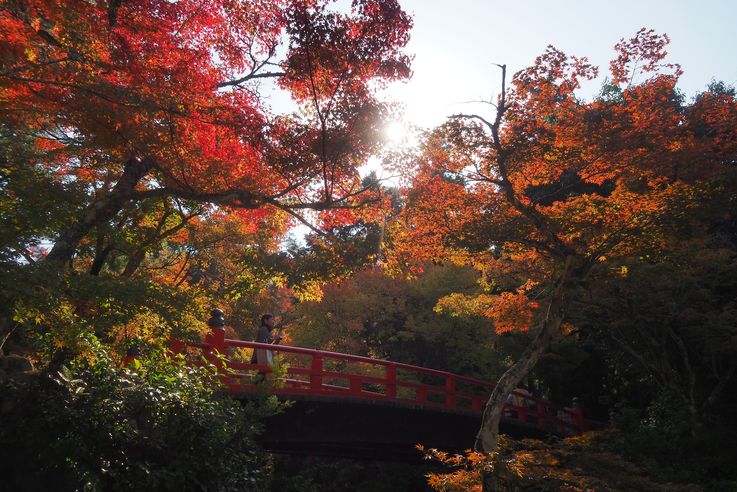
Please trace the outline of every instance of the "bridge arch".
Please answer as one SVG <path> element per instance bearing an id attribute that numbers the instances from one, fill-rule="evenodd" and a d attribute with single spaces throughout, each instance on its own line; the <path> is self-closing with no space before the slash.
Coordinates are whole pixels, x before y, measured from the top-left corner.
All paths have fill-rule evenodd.
<path id="1" fill-rule="evenodd" d="M 416 457 L 415 444 L 458 451 L 472 447 L 484 405 L 494 387 L 492 383 L 479 379 L 423 367 L 347 354 L 296 347 L 226 339 L 222 328 L 214 328 L 201 342 L 171 340 L 171 352 L 182 354 L 193 364 L 214 364 L 227 391 L 237 398 L 245 400 L 265 389 L 294 404 L 285 412 L 268 420 L 263 442 L 266 448 L 274 451 L 364 457 L 393 456 L 397 459 Z M 514 436 L 539 437 L 552 434 L 562 436 L 579 434 L 598 424 L 583 418 L 580 409 L 568 408 L 540 398 L 519 393 L 514 400 L 519 404 L 507 404 L 500 431 Z M 251 363 L 236 356 L 238 349 L 267 349 L 277 354 L 277 368 Z"/>

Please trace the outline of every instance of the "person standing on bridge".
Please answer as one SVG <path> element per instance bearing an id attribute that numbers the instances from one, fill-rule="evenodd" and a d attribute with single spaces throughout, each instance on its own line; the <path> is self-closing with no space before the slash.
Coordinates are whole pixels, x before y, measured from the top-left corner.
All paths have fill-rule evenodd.
<path id="1" fill-rule="evenodd" d="M 275 320 L 273 314 L 264 314 L 261 318 L 261 323 L 256 333 L 255 341 L 259 343 L 280 344 L 282 337 L 281 330 L 275 331 Z M 252 364 L 267 365 L 273 365 L 274 359 L 273 351 L 265 349 L 254 349 L 251 361 Z"/>

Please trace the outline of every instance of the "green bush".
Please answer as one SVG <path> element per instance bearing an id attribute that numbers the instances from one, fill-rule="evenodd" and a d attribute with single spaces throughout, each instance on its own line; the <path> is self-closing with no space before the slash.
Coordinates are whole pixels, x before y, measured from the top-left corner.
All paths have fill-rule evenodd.
<path id="1" fill-rule="evenodd" d="M 0 474 L 7 490 L 86 490 L 95 491 L 154 490 L 260 490 L 268 475 L 267 458 L 252 441 L 261 428 L 260 419 L 279 410 L 276 400 L 268 397 L 247 406 L 214 391 L 218 388 L 213 371 L 186 367 L 181 360 L 168 359 L 162 351 L 136 363 L 131 369 L 117 368 L 99 345 L 93 358 L 79 359 L 64 366 L 50 367 L 42 372 L 0 382 L 0 448 L 4 451 L 0 463 Z"/>
<path id="2" fill-rule="evenodd" d="M 607 449 L 639 465 L 653 480 L 698 483 L 707 492 L 737 491 L 737 449 L 733 444 L 736 437 L 733 426 L 715 421 L 708 421 L 695 436 L 691 436 L 686 408 L 668 390 L 662 390 L 653 400 L 646 410 L 626 407 L 620 409 L 615 421 L 618 432 L 608 433 L 605 445 Z"/>

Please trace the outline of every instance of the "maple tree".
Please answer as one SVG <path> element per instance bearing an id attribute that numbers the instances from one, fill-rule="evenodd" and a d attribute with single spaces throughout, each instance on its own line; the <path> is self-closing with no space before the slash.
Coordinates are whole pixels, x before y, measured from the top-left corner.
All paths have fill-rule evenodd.
<path id="1" fill-rule="evenodd" d="M 60 182 L 74 182 L 87 191 L 86 204 L 56 234 L 47 261 L 68 262 L 93 231 L 136 206 L 159 211 L 148 216 L 162 224 L 126 252 L 132 275 L 148 247 L 164 238 L 173 209 L 181 208 L 180 220 L 215 210 L 255 224 L 276 213 L 300 221 L 305 210 L 324 212 L 338 207 L 348 211 L 374 199 L 361 184 L 356 168 L 380 145 L 379 125 L 391 109 L 375 97 L 377 84 L 409 76 L 409 58 L 400 51 L 407 42 L 411 21 L 395 0 L 355 0 L 348 14 L 330 10 L 330 2 L 314 0 L 240 1 L 220 0 L 194 1 L 141 0 L 100 2 L 47 0 L 10 0 L 0 3 L 0 105 L 3 123 L 13 138 L 32 138 L 36 156 L 26 164 L 52 174 Z M 263 83 L 270 80 L 300 107 L 293 114 L 274 114 L 267 105 Z M 98 261 L 104 261 L 105 239 L 99 235 Z"/>
<path id="2" fill-rule="evenodd" d="M 610 77 L 598 97 L 586 102 L 575 95 L 582 79 L 593 79 L 599 72 L 584 58 L 570 57 L 550 46 L 532 67 L 516 73 L 507 88 L 506 67 L 502 66 L 502 88 L 491 119 L 479 114 L 458 114 L 428 135 L 415 160 L 415 171 L 407 193 L 407 205 L 394 229 L 393 267 L 410 270 L 421 261 L 454 261 L 476 265 L 486 278 L 487 294 L 480 296 L 453 295 L 440 302 L 440 308 L 484 314 L 493 320 L 497 330 L 534 330 L 535 337 L 516 362 L 500 377 L 486 407 L 477 440 L 479 451 L 493 452 L 505 399 L 556 339 L 577 329 L 570 319 L 571 304 L 585 296 L 590 281 L 621 274 L 624 261 L 650 262 L 665 258 L 681 236 L 675 221 L 720 188 L 723 176 L 733 173 L 737 154 L 737 103 L 732 93 L 708 91 L 686 105 L 676 86 L 681 68 L 665 61 L 668 38 L 644 29 L 616 45 L 618 56 L 610 65 Z"/>

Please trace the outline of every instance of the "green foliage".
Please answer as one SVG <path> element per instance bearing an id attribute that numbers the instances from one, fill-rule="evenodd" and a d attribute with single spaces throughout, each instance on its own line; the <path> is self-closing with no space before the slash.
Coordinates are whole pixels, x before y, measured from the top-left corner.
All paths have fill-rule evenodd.
<path id="1" fill-rule="evenodd" d="M 28 134 L 0 123 L 0 261 L 10 261 L 24 257 L 24 261 L 32 261 L 40 255 L 43 239 L 53 236 L 82 206 L 85 195 L 83 188 L 71 180 L 65 180 L 54 172 L 55 164 L 54 151 L 42 152 L 34 148 L 32 138 Z"/>
<path id="2" fill-rule="evenodd" d="M 286 255 L 280 255 L 278 263 L 280 269 L 284 271 L 291 285 L 299 285 L 311 282 L 337 278 L 349 275 L 353 272 L 375 265 L 380 254 L 383 231 L 381 225 L 359 221 L 353 224 L 344 226 L 331 227 L 329 240 L 314 234 L 307 236 L 305 245 L 300 245 L 293 241 L 287 241 Z"/>
<path id="3" fill-rule="evenodd" d="M 466 291 L 477 289 L 476 274 L 470 269 L 453 266 L 428 267 L 426 273 L 415 279 L 393 278 L 377 270 L 363 271 L 339 283 L 326 285 L 321 301 L 302 302 L 296 306 L 294 327 L 289 329 L 294 344 L 303 346 L 390 359 L 396 361 L 478 376 L 487 377 L 500 367 L 492 347 L 494 337 L 489 321 L 479 318 L 453 316 L 432 311 L 440 298 L 455 290 Z"/>
<path id="4" fill-rule="evenodd" d="M 40 373 L 23 380 L 2 381 L 0 408 L 3 424 L 0 428 L 0 443 L 5 451 L 0 467 L 5 486 L 17 490 L 40 490 L 54 483 L 54 490 L 178 490 L 252 490 L 260 488 L 267 476 L 265 458 L 252 440 L 260 428 L 260 419 L 278 409 L 272 399 L 245 407 L 227 396 L 219 396 L 214 391 L 218 384 L 212 371 L 185 367 L 181 360 L 172 360 L 160 351 L 137 362 L 131 370 L 117 368 L 101 346 L 93 341 L 95 359 L 75 359 L 69 366 Z"/>
<path id="5" fill-rule="evenodd" d="M 733 171 L 725 174 L 701 190 L 702 198 L 697 206 L 686 208 L 673 203 L 672 214 L 663 220 L 663 226 L 670 230 L 674 239 L 666 248 L 622 261 L 618 268 L 594 272 L 585 292 L 580 292 L 572 316 L 587 349 L 605 368 L 606 390 L 615 402 L 616 422 L 622 433 L 612 434 L 611 448 L 641 465 L 656 479 L 696 482 L 713 491 L 737 490 L 737 457 L 734 444 L 737 433 L 734 423 L 737 314 L 735 303 L 737 296 L 737 224 L 734 205 L 737 198 L 737 182 Z M 714 93 L 729 92 L 728 88 L 714 86 Z"/>
<path id="6" fill-rule="evenodd" d="M 122 350 L 132 338 L 161 343 L 170 336 L 194 336 L 205 328 L 203 320 L 211 302 L 196 289 L 178 289 L 146 280 L 80 274 L 48 264 L 30 265 L 6 264 L 0 271 L 0 297 L 3 320 L 12 320 L 16 336 L 26 344 L 33 344 L 47 356 L 62 347 L 76 354 L 85 349 L 79 345 L 83 333 L 93 334 L 104 342 L 116 345 Z"/>
<path id="7" fill-rule="evenodd" d="M 710 420 L 729 420 L 730 393 L 734 387 L 733 375 L 735 370 L 737 312 L 735 308 L 737 262 L 733 253 L 723 248 L 713 249 L 692 241 L 684 241 L 682 250 L 675 252 L 671 258 L 657 263 L 634 261 L 625 264 L 624 274 L 595 282 L 591 291 L 600 300 L 594 305 L 586 305 L 578 315 L 583 335 L 589 338 L 603 360 L 607 361 L 618 380 L 614 386 L 617 398 L 635 405 L 656 405 L 674 409 L 692 408 L 691 413 L 672 417 L 685 418 L 686 432 L 696 432 L 697 427 Z M 666 405 L 657 402 L 664 399 L 671 401 Z"/>
<path id="8" fill-rule="evenodd" d="M 737 455 L 734 444 L 737 434 L 735 430 L 726 425 L 716 423 L 700 428 L 698 433 L 692 436 L 689 432 L 689 419 L 686 411 L 673 396 L 660 395 L 646 411 L 630 407 L 623 408 L 618 411 L 615 422 L 620 432 L 607 434 L 606 446 L 611 450 L 638 464 L 655 480 L 700 483 L 706 491 L 719 492 L 737 490 Z"/>

